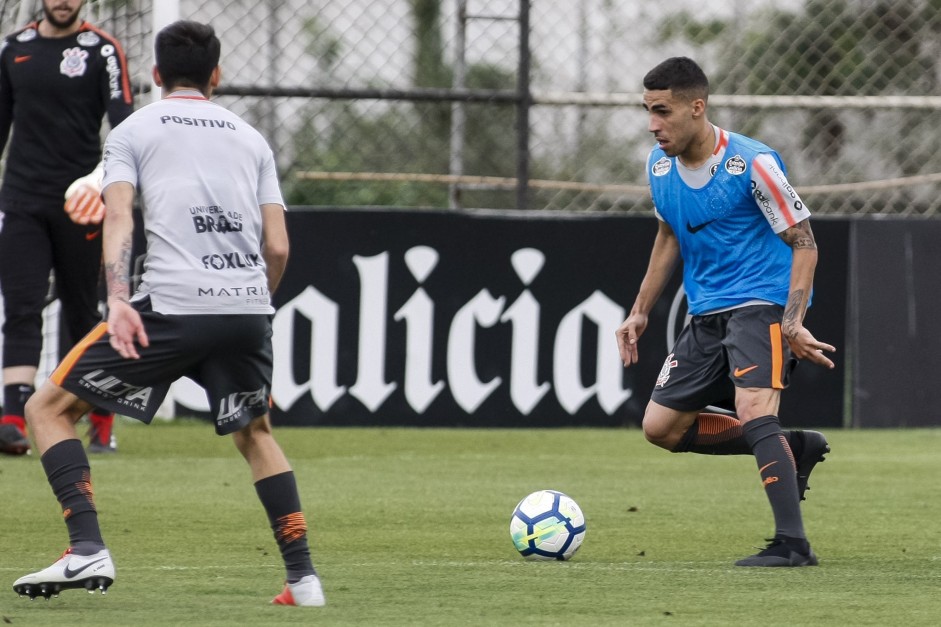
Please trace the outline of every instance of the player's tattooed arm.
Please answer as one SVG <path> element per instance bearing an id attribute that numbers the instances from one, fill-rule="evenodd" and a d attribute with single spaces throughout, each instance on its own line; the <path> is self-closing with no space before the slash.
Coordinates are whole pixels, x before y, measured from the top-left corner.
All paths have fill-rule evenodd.
<path id="1" fill-rule="evenodd" d="M 130 273 L 134 225 L 133 216 L 134 186 L 128 182 L 119 181 L 110 184 L 103 189 L 103 196 L 106 207 L 103 225 L 103 262 L 107 281 L 108 311 L 107 328 L 110 346 L 125 359 L 140 359 L 139 348 L 149 347 L 149 340 L 139 312 L 130 306 Z"/>
<path id="2" fill-rule="evenodd" d="M 813 267 L 816 263 L 817 247 L 809 220 L 805 219 L 783 231 L 779 235 L 784 242 L 790 246 L 795 256 L 795 264 L 798 256 L 803 260 L 811 260 L 809 267 L 806 262 L 798 264 L 800 268 L 792 267 L 792 282 L 782 322 L 782 332 L 787 339 L 794 340 L 802 327 L 804 317 L 808 304 Z M 802 280 L 803 271 L 809 272 L 809 278 Z"/>
<path id="3" fill-rule="evenodd" d="M 107 287 L 108 302 L 128 302 L 130 298 L 130 273 L 134 225 L 133 218 L 133 205 L 135 194 L 134 186 L 126 182 L 117 182 L 108 185 L 103 191 L 103 196 L 107 209 L 104 216 L 102 249 Z"/>
<path id="4" fill-rule="evenodd" d="M 817 246 L 808 220 L 805 220 L 781 232 L 780 236 L 791 249 L 792 259 L 789 289 L 781 324 L 781 330 L 791 349 L 793 356 L 800 360 L 808 360 L 828 368 L 834 368 L 834 363 L 823 352 L 835 352 L 835 347 L 817 340 L 803 324 L 804 317 L 808 306 L 813 284 L 813 278 L 818 256 Z"/>
<path id="5" fill-rule="evenodd" d="M 817 249 L 816 244 L 809 220 L 806 219 L 783 231 L 778 236 L 793 249 Z"/>
<path id="6" fill-rule="evenodd" d="M 130 297 L 130 265 L 132 253 L 132 238 L 130 234 L 120 241 L 117 258 L 111 262 L 105 264 L 106 281 L 108 288 L 108 299 L 128 302 Z"/>
<path id="7" fill-rule="evenodd" d="M 803 289 L 798 289 L 789 294 L 789 295 L 782 322 L 782 332 L 787 339 L 795 339 L 798 331 L 801 327 L 806 307 L 806 302 L 805 293 Z"/>

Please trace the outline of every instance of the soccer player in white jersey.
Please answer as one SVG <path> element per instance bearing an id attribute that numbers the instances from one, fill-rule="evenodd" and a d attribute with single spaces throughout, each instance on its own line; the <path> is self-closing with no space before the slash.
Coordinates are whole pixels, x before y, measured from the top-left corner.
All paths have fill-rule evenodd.
<path id="1" fill-rule="evenodd" d="M 75 433 L 74 422 L 92 405 L 103 406 L 149 424 L 172 382 L 186 375 L 205 387 L 219 435 L 230 434 L 251 468 L 255 489 L 266 511 L 286 567 L 287 582 L 274 604 L 320 606 L 326 601 L 310 556 L 306 526 L 292 469 L 272 434 L 268 411 L 272 366 L 271 295 L 280 281 L 288 258 L 288 236 L 273 154 L 261 135 L 242 119 L 207 99 L 220 80 L 220 43 L 211 26 L 180 20 L 160 31 L 155 38 L 155 83 L 162 88 L 163 99 L 139 110 L 110 133 L 105 144 L 103 191 L 105 206 L 103 243 L 109 306 L 108 319 L 93 329 L 63 360 L 48 381 L 27 403 L 26 415 L 51 486 L 63 510 L 70 541 L 69 550 L 50 567 L 17 579 L 12 588 L 20 595 L 48 597 L 68 588 L 107 589 L 115 579 L 115 566 L 102 538 L 93 498 L 89 461 Z M 132 209 L 137 189 L 141 194 L 147 250 L 144 275 L 138 292 L 130 294 L 129 267 L 133 228 Z"/>
<path id="2" fill-rule="evenodd" d="M 649 116 L 649 128 L 657 143 L 647 161 L 647 173 L 659 225 L 645 276 L 629 316 L 615 333 L 625 368 L 638 361 L 638 342 L 646 328 L 650 312 L 680 260 L 691 321 L 677 339 L 660 372 L 642 422 L 647 440 L 670 451 L 712 454 L 754 454 L 774 517 L 776 532 L 765 550 L 736 562 L 738 566 L 810 566 L 819 563 L 805 535 L 800 505 L 810 472 L 830 449 L 824 435 L 814 431 L 782 431 L 778 414 L 781 393 L 797 360 L 807 360 L 832 369 L 833 363 L 824 353 L 835 348 L 817 340 L 802 323 L 810 300 L 818 252 L 807 209 L 788 181 L 780 156 L 764 144 L 714 126 L 707 119 L 708 79 L 698 65 L 689 58 L 671 57 L 645 75 L 643 105 Z M 734 396 L 735 416 L 700 413 L 704 408 Z"/>

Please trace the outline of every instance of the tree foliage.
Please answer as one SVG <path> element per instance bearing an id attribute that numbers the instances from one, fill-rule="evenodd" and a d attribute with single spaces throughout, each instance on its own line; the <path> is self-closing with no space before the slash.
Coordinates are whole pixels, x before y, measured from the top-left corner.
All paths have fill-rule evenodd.
<path id="1" fill-rule="evenodd" d="M 699 46 L 717 48 L 720 67 L 713 77 L 714 91 L 763 95 L 833 95 L 928 94 L 936 92 L 938 61 L 935 55 L 938 19 L 930 19 L 941 11 L 940 0 L 914 1 L 880 0 L 876 2 L 841 0 L 808 0 L 798 14 L 774 8 L 750 21 L 743 29 L 732 23 L 718 23 L 714 20 L 699 21 L 691 14 L 674 15 L 660 24 L 662 36 L 682 38 Z M 829 160 L 838 157 L 844 145 L 845 125 L 839 110 L 821 109 L 811 115 L 804 137 L 804 147 Z"/>
<path id="2" fill-rule="evenodd" d="M 326 171 L 448 173 L 452 105 L 446 102 L 390 103 L 333 101 L 308 105 L 301 116 L 305 121 L 294 137 L 294 171 L 315 170 Z M 290 204 L 335 205 L 383 205 L 443 207 L 448 206 L 447 187 L 440 184 L 414 183 L 298 181 L 289 175 L 285 193 Z M 467 105 L 464 158 L 465 172 L 477 174 L 503 174 L 514 171 L 514 110 L 510 107 Z M 415 43 L 413 63 L 413 84 L 419 87 L 449 87 L 452 81 L 452 69 L 445 63 L 440 28 L 440 8 L 438 0 L 411 0 Z M 312 42 L 307 48 L 322 67 L 332 65 L 342 55 L 342 42 L 313 21 L 306 28 Z M 513 87 L 515 80 L 512 74 L 494 65 L 478 64 L 469 66 L 466 77 L 467 88 L 506 89 Z M 466 199 L 501 203 L 504 199 L 488 197 L 485 192 L 468 192 Z"/>

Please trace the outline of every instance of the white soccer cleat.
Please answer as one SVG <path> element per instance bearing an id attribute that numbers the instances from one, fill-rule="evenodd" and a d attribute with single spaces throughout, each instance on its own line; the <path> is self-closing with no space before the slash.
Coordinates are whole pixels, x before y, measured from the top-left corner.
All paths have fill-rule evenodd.
<path id="1" fill-rule="evenodd" d="M 304 577 L 295 583 L 286 583 L 283 591 L 272 600 L 272 604 L 283 605 L 317 607 L 324 606 L 326 602 L 320 581 L 317 575 L 309 575 Z"/>
<path id="2" fill-rule="evenodd" d="M 14 582 L 13 589 L 18 595 L 28 595 L 32 601 L 39 595 L 47 599 L 51 596 L 57 596 L 62 589 L 83 588 L 92 594 L 97 589 L 104 594 L 115 579 L 115 567 L 108 550 L 104 549 L 92 555 L 85 556 L 74 554 L 70 548 L 54 564 L 43 570 L 23 576 Z"/>

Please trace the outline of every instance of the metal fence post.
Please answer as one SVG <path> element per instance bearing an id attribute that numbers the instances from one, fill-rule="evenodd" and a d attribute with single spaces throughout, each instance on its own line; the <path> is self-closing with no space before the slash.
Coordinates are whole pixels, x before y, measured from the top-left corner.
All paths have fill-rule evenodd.
<path id="1" fill-rule="evenodd" d="M 516 209 L 528 209 L 529 165 L 529 115 L 532 102 L 530 79 L 530 66 L 531 62 L 529 38 L 530 32 L 530 0 L 520 0 L 519 19 L 519 51 L 517 121 L 517 172 Z"/>
<path id="2" fill-rule="evenodd" d="M 172 23 L 180 19 L 180 13 L 179 0 L 166 0 L 168 1 L 154 2 L 151 17 L 152 21 L 151 28 L 151 46 L 154 37 L 160 30 Z M 162 96 L 162 90 L 151 82 L 150 85 L 150 94 L 151 100 L 155 102 L 160 100 Z"/>
<path id="3" fill-rule="evenodd" d="M 460 176 L 464 174 L 463 156 L 466 119 L 465 101 L 456 100 L 451 103 L 451 125 L 449 171 L 452 176 Z M 452 84 L 453 89 L 464 89 L 466 85 L 466 37 L 467 15 L 467 0 L 458 0 L 457 5 L 458 21 L 454 47 L 454 68 Z M 461 209 L 461 188 L 457 182 L 449 184 L 449 209 Z"/>

